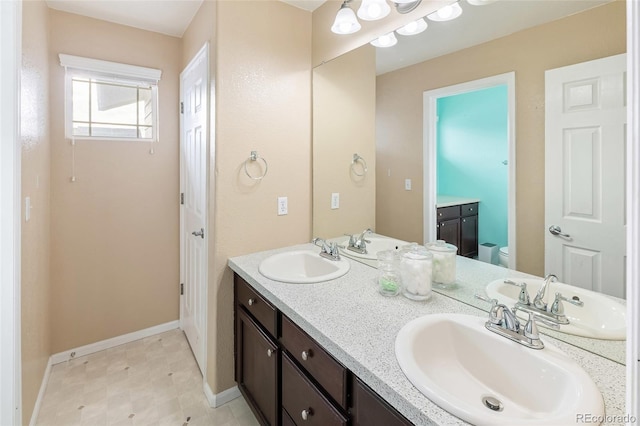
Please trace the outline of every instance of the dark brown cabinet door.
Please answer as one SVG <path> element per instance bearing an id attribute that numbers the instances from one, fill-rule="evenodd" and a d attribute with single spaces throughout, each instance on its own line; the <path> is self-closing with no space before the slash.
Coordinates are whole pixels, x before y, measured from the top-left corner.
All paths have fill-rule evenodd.
<path id="1" fill-rule="evenodd" d="M 438 226 L 437 239 L 446 241 L 448 243 L 452 244 L 457 247 L 461 247 L 460 246 L 458 238 L 460 233 L 460 219 L 452 219 L 438 222 Z"/>
<path id="2" fill-rule="evenodd" d="M 352 424 L 355 426 L 408 426 L 412 424 L 381 398 L 357 378 L 353 379 L 353 391 Z"/>
<path id="3" fill-rule="evenodd" d="M 478 245 L 478 216 L 468 216 L 460 219 L 460 254 L 463 256 L 472 257 L 477 255 Z"/>
<path id="4" fill-rule="evenodd" d="M 261 424 L 266 425 L 277 425 L 279 409 L 278 392 L 278 379 L 279 375 L 278 362 L 279 351 L 276 344 L 249 316 L 242 307 L 238 307 L 236 314 L 236 341 L 237 347 L 236 374 L 239 387 Z"/>

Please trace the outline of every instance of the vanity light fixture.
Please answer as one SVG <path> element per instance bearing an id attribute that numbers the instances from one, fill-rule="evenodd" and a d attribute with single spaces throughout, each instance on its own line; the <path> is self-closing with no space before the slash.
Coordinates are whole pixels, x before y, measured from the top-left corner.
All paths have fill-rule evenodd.
<path id="1" fill-rule="evenodd" d="M 471 5 L 477 6 L 481 6 L 496 2 L 498 0 L 467 0 L 467 2 Z"/>
<path id="2" fill-rule="evenodd" d="M 342 3 L 341 7 L 336 16 L 334 23 L 331 28 L 331 32 L 338 34 L 351 34 L 356 32 L 360 30 L 361 26 L 356 17 L 355 13 L 347 4 L 352 0 L 346 0 Z"/>
<path id="3" fill-rule="evenodd" d="M 376 47 L 381 47 L 381 48 L 394 46 L 397 42 L 398 41 L 393 31 L 389 33 L 381 36 L 380 36 L 376 39 L 375 39 L 369 43 Z"/>
<path id="4" fill-rule="evenodd" d="M 428 25 L 424 18 L 421 18 L 417 20 L 412 22 L 396 30 L 397 33 L 404 36 L 408 36 L 418 34 L 426 30 Z"/>
<path id="5" fill-rule="evenodd" d="M 359 9 L 358 8 L 357 16 L 362 19 L 368 21 L 372 21 L 381 19 L 385 17 L 389 14 L 391 9 L 385 0 L 363 0 Z"/>
<path id="6" fill-rule="evenodd" d="M 452 20 L 458 17 L 462 14 L 462 9 L 458 2 L 456 2 L 439 9 L 437 11 L 427 15 L 427 18 L 433 21 L 439 22 Z"/>

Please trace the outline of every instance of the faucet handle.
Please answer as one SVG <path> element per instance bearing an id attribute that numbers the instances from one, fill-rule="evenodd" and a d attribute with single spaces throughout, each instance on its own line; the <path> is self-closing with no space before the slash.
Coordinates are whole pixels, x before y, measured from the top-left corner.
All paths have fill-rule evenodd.
<path id="1" fill-rule="evenodd" d="M 578 299 L 578 300 L 571 299 L 564 297 L 561 293 L 557 292 L 555 296 L 555 299 L 551 307 L 551 314 L 562 315 L 564 314 L 564 307 L 562 301 L 568 302 L 576 306 L 580 307 L 584 306 L 584 303 Z"/>
<path id="2" fill-rule="evenodd" d="M 475 296 L 475 298 L 482 300 L 493 305 L 491 306 L 493 307 L 498 305 L 498 301 L 497 299 L 489 298 L 480 294 L 475 293 L 477 294 L 473 295 Z"/>
<path id="3" fill-rule="evenodd" d="M 530 303 L 530 298 L 529 294 L 527 290 L 527 286 L 526 282 L 523 282 L 519 283 L 509 279 L 504 279 L 504 283 L 513 285 L 521 288 L 521 290 L 518 298 L 519 302 L 525 305 L 529 305 Z"/>
<path id="4" fill-rule="evenodd" d="M 548 320 L 537 314 L 531 311 L 527 310 L 521 308 L 517 306 L 513 308 L 514 314 L 518 309 L 528 314 L 528 320 L 525 325 L 523 332 L 524 336 L 530 339 L 535 340 L 539 340 L 539 334 L 538 329 L 536 323 L 540 322 L 551 328 L 558 330 L 560 328 L 559 324 L 552 321 Z"/>
<path id="5" fill-rule="evenodd" d="M 503 305 L 499 305 L 498 300 L 489 298 L 479 294 L 473 295 L 478 299 L 479 299 L 491 304 L 491 307 L 489 311 L 489 322 L 495 325 L 502 325 L 504 321 L 505 315 L 505 309 L 509 310 Z"/>

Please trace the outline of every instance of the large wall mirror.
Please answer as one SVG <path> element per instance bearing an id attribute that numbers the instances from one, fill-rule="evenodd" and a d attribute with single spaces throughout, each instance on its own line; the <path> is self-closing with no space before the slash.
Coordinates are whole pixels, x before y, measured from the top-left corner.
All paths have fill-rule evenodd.
<path id="1" fill-rule="evenodd" d="M 325 238 L 357 233 L 371 227 L 376 233 L 406 241 L 425 243 L 432 230 L 426 217 L 432 213 L 435 228 L 435 200 L 425 200 L 425 182 L 437 189 L 454 181 L 464 189 L 481 179 L 471 173 L 485 174 L 483 199 L 499 191 L 505 213 L 486 212 L 487 217 L 496 218 L 494 244 L 508 246 L 516 256 L 510 267 L 525 273 L 541 276 L 545 274 L 545 159 L 545 71 L 624 53 L 626 49 L 625 1 L 544 1 L 498 1 L 475 7 L 462 1 L 463 13 L 458 19 L 447 22 L 430 22 L 426 32 L 410 37 L 397 36 L 398 44 L 385 50 L 366 45 L 316 67 L 313 76 L 313 235 Z M 483 93 L 449 99 L 436 107 L 455 112 L 446 122 L 464 121 L 470 107 L 475 110 L 471 131 L 478 131 L 493 121 L 513 132 L 511 143 L 506 135 L 504 145 L 489 158 L 465 145 L 449 149 L 450 159 L 434 159 L 442 162 L 436 169 L 447 170 L 440 176 L 425 164 L 426 129 L 425 94 L 488 79 L 504 76 L 507 82 L 490 84 Z M 624 364 L 625 342 L 566 337 L 560 333 L 552 333 L 557 337 Z M 498 109 L 504 118 L 511 108 L 514 123 L 481 114 Z M 505 187 L 500 189 L 492 183 L 498 181 Z M 466 167 L 458 159 L 471 162 Z M 461 297 L 462 301 L 483 307 Z"/>

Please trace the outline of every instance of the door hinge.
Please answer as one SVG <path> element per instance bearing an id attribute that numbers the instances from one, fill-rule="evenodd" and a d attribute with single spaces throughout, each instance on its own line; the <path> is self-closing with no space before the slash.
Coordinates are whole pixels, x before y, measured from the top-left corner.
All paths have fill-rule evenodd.
<path id="1" fill-rule="evenodd" d="M 184 295 L 184 285 L 182 282 L 180 285 L 180 295 Z"/>
<path id="2" fill-rule="evenodd" d="M 180 113 L 183 114 L 184 114 L 184 103 L 182 102 L 180 102 Z"/>
<path id="3" fill-rule="evenodd" d="M 184 193 L 181 193 L 180 196 L 180 204 L 183 205 L 184 205 Z"/>

